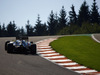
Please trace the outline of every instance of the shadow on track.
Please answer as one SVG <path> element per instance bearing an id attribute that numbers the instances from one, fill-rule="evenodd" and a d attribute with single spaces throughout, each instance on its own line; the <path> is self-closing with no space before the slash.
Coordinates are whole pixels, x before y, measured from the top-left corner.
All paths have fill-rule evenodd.
<path id="1" fill-rule="evenodd" d="M 40 54 L 35 53 L 37 54 L 33 54 L 29 52 L 14 52 L 10 53 L 7 54 L 16 54 L 20 55 L 18 54 L 23 55 L 31 55 L 38 56 Z"/>

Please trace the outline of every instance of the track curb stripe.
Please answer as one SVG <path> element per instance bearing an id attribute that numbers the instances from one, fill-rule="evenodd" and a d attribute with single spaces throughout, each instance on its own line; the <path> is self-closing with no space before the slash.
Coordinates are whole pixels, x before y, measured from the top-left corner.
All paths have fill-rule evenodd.
<path id="1" fill-rule="evenodd" d="M 39 55 L 46 59 L 54 63 L 63 67 L 71 70 L 78 73 L 85 75 L 96 75 L 94 74 L 99 75 L 100 75 L 100 72 L 99 72 L 95 70 L 93 70 L 84 66 L 81 65 L 75 62 L 73 62 L 73 61 L 58 53 L 54 51 L 51 47 L 50 45 L 49 47 L 50 42 L 51 42 L 57 39 L 58 38 L 49 38 L 51 39 L 47 39 L 39 41 L 35 44 L 37 44 L 37 50 L 38 54 L 41 54 Z M 93 34 L 92 37 L 93 38 L 94 38 Z"/>

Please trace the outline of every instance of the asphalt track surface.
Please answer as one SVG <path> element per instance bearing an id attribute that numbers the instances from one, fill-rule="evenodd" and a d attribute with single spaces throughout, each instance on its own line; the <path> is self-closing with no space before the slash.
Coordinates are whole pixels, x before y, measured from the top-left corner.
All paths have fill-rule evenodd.
<path id="1" fill-rule="evenodd" d="M 38 55 L 34 55 L 28 54 L 29 55 L 21 54 L 8 54 L 4 49 L 4 45 L 6 40 L 15 40 L 15 38 L 13 37 L 6 37 L 4 38 L 0 38 L 0 75 L 79 75 L 79 74 L 72 71 L 64 68 L 53 63 L 45 59 Z M 40 37 L 30 37 L 29 40 L 35 42 L 39 41 L 43 39 L 54 37 L 58 37 L 56 36 L 42 36 Z"/>
<path id="2" fill-rule="evenodd" d="M 94 36 L 99 42 L 100 40 L 100 34 L 94 34 Z"/>

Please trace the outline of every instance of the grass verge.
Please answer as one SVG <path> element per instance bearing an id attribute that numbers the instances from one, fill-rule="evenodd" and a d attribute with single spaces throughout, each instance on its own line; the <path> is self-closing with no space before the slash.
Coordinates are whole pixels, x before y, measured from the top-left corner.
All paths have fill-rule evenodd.
<path id="1" fill-rule="evenodd" d="M 95 69 L 99 71 L 100 71 L 100 44 L 94 41 L 91 37 L 92 36 L 64 36 L 66 37 L 62 37 L 57 40 L 54 41 L 50 43 L 50 44 L 55 51 L 60 53 L 61 54 L 65 55 L 67 58 L 71 59 L 76 62 L 82 65 L 86 66 L 90 68 Z"/>

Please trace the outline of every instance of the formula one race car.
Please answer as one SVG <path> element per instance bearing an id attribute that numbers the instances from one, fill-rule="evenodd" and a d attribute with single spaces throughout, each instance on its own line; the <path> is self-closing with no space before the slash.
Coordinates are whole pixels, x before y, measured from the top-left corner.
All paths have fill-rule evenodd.
<path id="1" fill-rule="evenodd" d="M 7 53 L 11 53 L 18 52 L 27 54 L 29 52 L 32 54 L 36 54 L 36 44 L 33 44 L 33 42 L 29 42 L 28 39 L 28 37 L 26 36 L 19 36 L 21 37 L 16 37 L 16 40 L 14 41 L 6 41 L 5 44 L 5 51 L 6 49 Z"/>

